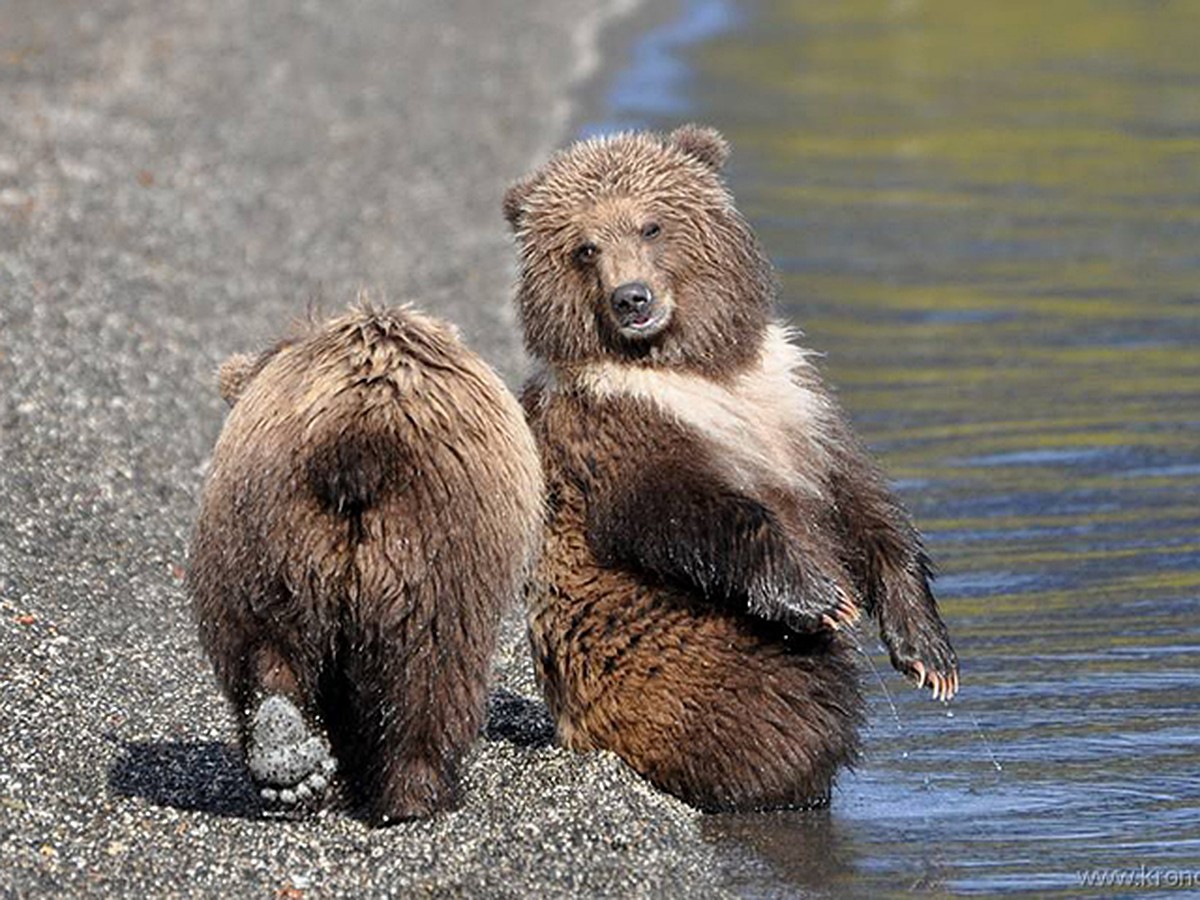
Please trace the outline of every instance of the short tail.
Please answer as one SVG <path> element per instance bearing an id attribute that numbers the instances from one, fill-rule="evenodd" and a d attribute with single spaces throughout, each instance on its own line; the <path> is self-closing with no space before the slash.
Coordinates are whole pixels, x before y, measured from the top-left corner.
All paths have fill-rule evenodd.
<path id="1" fill-rule="evenodd" d="M 378 505 L 395 486 L 408 468 L 400 447 L 383 435 L 368 431 L 345 433 L 332 437 L 309 456 L 307 471 L 310 489 L 324 508 L 331 514 L 341 518 L 353 518 Z"/>

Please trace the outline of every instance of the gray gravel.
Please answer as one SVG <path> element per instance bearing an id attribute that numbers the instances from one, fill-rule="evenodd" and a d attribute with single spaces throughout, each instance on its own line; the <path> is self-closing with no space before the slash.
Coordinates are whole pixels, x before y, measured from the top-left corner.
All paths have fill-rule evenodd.
<path id="1" fill-rule="evenodd" d="M 692 812 L 646 787 L 610 756 L 580 757 L 547 745 L 533 694 L 517 618 L 510 623 L 497 678 L 510 692 L 469 765 L 466 807 L 434 821 L 374 832 L 337 813 L 309 822 L 260 821 L 232 739 L 232 722 L 195 640 L 180 577 L 204 465 L 223 416 L 213 369 L 230 352 L 257 347 L 313 304 L 334 312 L 362 286 L 390 299 L 410 299 L 461 324 L 469 339 L 514 382 L 522 365 L 508 304 L 511 250 L 498 209 L 503 186 L 567 136 L 570 97 L 596 60 L 596 36 L 629 2 L 578 0 L 484 3 L 453 0 L 320 4 L 293 0 L 5 1 L 0 7 L 0 691 L 0 894 L 319 896 L 424 893 L 507 895 L 711 895 L 717 863 Z"/>

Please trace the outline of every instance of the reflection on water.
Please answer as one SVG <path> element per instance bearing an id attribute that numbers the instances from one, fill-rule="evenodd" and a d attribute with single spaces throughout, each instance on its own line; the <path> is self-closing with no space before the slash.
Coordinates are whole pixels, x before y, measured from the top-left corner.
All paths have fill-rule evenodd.
<path id="1" fill-rule="evenodd" d="M 917 888 L 972 892 L 1080 890 L 1083 870 L 1120 869 L 1166 890 L 1191 875 L 1200 886 L 1200 213 L 1200 3 L 1164 0 L 769 2 L 745 0 L 726 18 L 728 29 L 675 53 L 691 67 L 682 109 L 636 109 L 625 93 L 613 96 L 612 118 L 667 128 L 683 116 L 717 123 L 735 143 L 730 175 L 739 200 L 780 267 L 787 313 L 804 328 L 862 432 L 882 456 L 917 516 L 943 571 L 939 593 L 964 663 L 964 692 L 950 707 L 936 706 L 900 683 L 864 633 L 883 684 L 865 669 L 874 702 L 867 756 L 859 772 L 844 779 L 829 814 L 706 818 L 705 833 L 727 853 L 729 883 L 753 895 L 816 894 L 874 896 Z"/>

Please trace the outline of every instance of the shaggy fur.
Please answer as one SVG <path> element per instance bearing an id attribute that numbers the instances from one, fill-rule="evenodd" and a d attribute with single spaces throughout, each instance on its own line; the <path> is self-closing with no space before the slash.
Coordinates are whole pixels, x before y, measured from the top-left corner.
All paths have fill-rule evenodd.
<path id="1" fill-rule="evenodd" d="M 564 743 L 577 749 L 610 748 L 658 786 L 705 810 L 758 809 L 824 803 L 838 768 L 854 761 L 863 712 L 852 639 L 845 631 L 862 610 L 876 617 L 897 668 L 946 698 L 957 688 L 957 663 L 929 587 L 929 563 L 909 518 L 858 441 L 808 357 L 772 319 L 773 271 L 718 173 L 729 149 L 717 132 L 691 125 L 670 135 L 630 134 L 576 144 L 509 189 L 503 206 L 520 248 L 518 303 L 528 348 L 543 368 L 528 384 L 522 401 L 542 454 L 549 501 L 547 544 L 528 596 L 534 663 Z"/>
<path id="2" fill-rule="evenodd" d="M 456 804 L 459 760 L 482 726 L 489 666 L 502 610 L 517 596 L 540 539 L 543 486 L 537 454 L 519 407 L 494 372 L 462 345 L 449 327 L 405 308 L 379 312 L 363 308 L 309 330 L 257 356 L 235 356 L 221 369 L 220 390 L 233 406 L 217 444 L 192 547 L 189 583 L 202 639 L 221 685 L 237 713 L 250 770 L 269 798 L 292 804 L 322 790 L 335 757 L 350 797 L 380 824 L 434 813 Z"/>

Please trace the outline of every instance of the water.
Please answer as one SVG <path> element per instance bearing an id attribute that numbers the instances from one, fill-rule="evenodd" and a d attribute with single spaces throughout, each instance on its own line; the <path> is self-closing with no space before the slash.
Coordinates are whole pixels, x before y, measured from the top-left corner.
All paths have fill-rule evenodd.
<path id="1" fill-rule="evenodd" d="M 881 457 L 920 523 L 942 571 L 938 593 L 963 662 L 964 692 L 947 708 L 911 691 L 891 672 L 872 632 L 862 636 L 883 684 L 864 667 L 872 704 L 867 756 L 859 771 L 842 779 L 829 813 L 706 817 L 702 828 L 728 862 L 721 878 L 748 895 L 882 896 L 914 889 L 961 893 L 1122 893 L 1122 888 L 1085 887 L 1083 878 L 1126 878 L 1124 891 L 1200 896 L 1200 246 L 1200 3 L 1141 0 L 810 2 L 683 2 L 679 19 L 642 38 L 592 132 L 614 123 L 669 128 L 688 118 L 716 124 L 735 144 L 729 174 L 740 204 L 780 268 L 785 314 L 802 327 L 859 428 Z"/>

